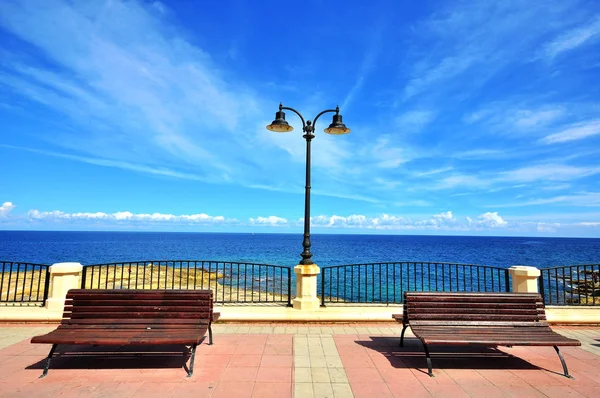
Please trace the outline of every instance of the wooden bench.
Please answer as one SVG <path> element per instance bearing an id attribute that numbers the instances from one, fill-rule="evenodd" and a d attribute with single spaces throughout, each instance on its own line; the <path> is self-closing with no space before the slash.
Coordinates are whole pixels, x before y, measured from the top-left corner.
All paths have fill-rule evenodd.
<path id="1" fill-rule="evenodd" d="M 428 366 L 428 374 L 433 377 L 432 366 L 428 345 L 472 345 L 495 346 L 553 346 L 561 361 L 565 376 L 570 378 L 566 364 L 557 346 L 578 346 L 582 344 L 577 340 L 567 338 L 551 330 L 546 320 L 544 305 L 541 295 L 534 293 L 456 293 L 434 292 L 405 292 L 403 314 L 395 314 L 391 316 L 404 325 L 401 334 L 400 346 L 403 346 L 404 332 L 409 325 L 414 334 L 423 344 Z"/>
<path id="2" fill-rule="evenodd" d="M 182 345 L 191 346 L 191 354 L 188 377 L 192 376 L 196 347 L 209 331 L 209 344 L 213 344 L 211 323 L 219 317 L 219 313 L 213 313 L 213 294 L 211 290 L 107 290 L 73 289 L 67 292 L 62 322 L 58 328 L 50 333 L 32 338 L 31 343 L 53 344 L 47 359 L 43 373 L 40 377 L 46 376 L 53 353 L 59 344 L 124 346 L 131 345 Z"/>

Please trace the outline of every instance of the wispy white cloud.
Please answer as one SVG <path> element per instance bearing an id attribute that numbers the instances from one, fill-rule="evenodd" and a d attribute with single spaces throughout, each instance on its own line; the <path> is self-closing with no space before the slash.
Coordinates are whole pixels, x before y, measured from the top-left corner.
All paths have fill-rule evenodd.
<path id="1" fill-rule="evenodd" d="M 519 201 L 517 202 L 504 203 L 490 204 L 489 207 L 495 207 L 499 208 L 512 207 L 537 206 L 556 205 L 578 207 L 600 207 L 600 192 L 585 192 L 569 195 L 562 195 L 543 198 L 537 198 Z"/>
<path id="2" fill-rule="evenodd" d="M 3 71 L 0 75 L 0 84 L 31 101 L 40 103 L 64 115 L 83 128 L 58 128 L 52 134 L 53 142 L 86 158 L 106 158 L 109 153 L 115 162 L 140 163 L 145 160 L 148 173 L 174 163 L 180 167 L 194 167 L 200 175 L 243 180 L 243 167 L 234 167 L 244 160 L 245 146 L 250 145 L 246 135 L 237 133 L 255 112 L 261 100 L 242 82 L 231 81 L 203 50 L 193 46 L 164 17 L 165 13 L 139 2 L 96 2 L 87 4 L 59 1 L 45 2 L 43 8 L 36 1 L 2 2 L 0 6 L 0 25 L 9 32 L 36 47 L 46 56 L 45 63 L 53 64 L 53 73 L 36 64 L 23 64 L 22 57 L 10 53 L 0 61 Z M 218 156 L 224 143 L 229 143 L 230 153 L 227 161 Z M 51 21 L 63 21 L 58 25 Z"/>
<path id="3" fill-rule="evenodd" d="M 546 144 L 552 144 L 580 140 L 591 136 L 600 134 L 600 120 L 591 120 L 574 124 L 556 133 L 546 136 L 539 141 Z"/>
<path id="4" fill-rule="evenodd" d="M 600 167 L 579 167 L 560 164 L 542 164 L 540 165 L 526 166 L 521 168 L 502 173 L 496 179 L 496 181 L 519 182 L 530 182 L 542 180 L 555 181 L 570 181 L 574 179 L 595 175 L 600 173 Z"/>
<path id="5" fill-rule="evenodd" d="M 167 213 L 134 213 L 130 211 L 120 211 L 111 213 L 103 212 L 66 212 L 58 210 L 50 211 L 42 211 L 34 209 L 27 212 L 27 219 L 32 223 L 59 224 L 84 222 L 106 226 L 115 225 L 141 225 L 145 224 L 162 225 L 189 225 L 212 226 L 226 225 L 237 227 L 249 226 L 266 227 L 296 227 L 303 224 L 303 219 L 291 220 L 276 215 L 252 217 L 245 222 L 232 217 L 220 216 L 212 216 L 204 213 L 175 215 Z M 468 217 L 462 219 L 456 218 L 451 210 L 426 217 L 407 217 L 399 215 L 381 214 L 374 217 L 358 214 L 354 214 L 346 216 L 338 215 L 320 215 L 311 217 L 311 225 L 315 227 L 372 229 L 377 230 L 457 230 L 463 231 L 470 230 L 492 229 L 509 225 L 497 212 L 489 212 L 478 216 L 475 221 Z M 6 204 L 2 207 L 10 208 L 15 206 Z"/>
<path id="6" fill-rule="evenodd" d="M 419 95 L 429 98 L 452 95 L 459 99 L 467 97 L 508 66 L 523 62 L 546 35 L 566 25 L 565 10 L 572 6 L 571 2 L 535 4 L 528 1 L 507 1 L 502 3 L 483 1 L 459 1 L 442 3 L 432 15 L 416 24 L 413 28 L 419 38 L 426 40 L 429 45 L 425 48 L 414 48 L 413 70 L 403 91 L 403 100 L 407 100 Z M 422 41 L 416 39 L 415 46 L 421 45 Z M 541 19 L 545 20 L 544 24 L 536 23 Z M 521 35 L 522 31 L 527 31 L 527 35 Z M 519 34 L 519 40 L 513 39 Z"/>
<path id="7" fill-rule="evenodd" d="M 554 121 L 563 116 L 565 112 L 562 107 L 556 107 L 549 109 L 542 109 L 534 111 L 530 110 L 520 110 L 516 112 L 514 122 L 517 127 L 524 128 L 532 128 L 542 126 Z"/>
<path id="8" fill-rule="evenodd" d="M 281 226 L 286 225 L 288 224 L 288 220 L 284 218 L 275 216 L 261 217 L 260 215 L 259 217 L 253 218 L 249 218 L 249 223 L 253 225 Z"/>
<path id="9" fill-rule="evenodd" d="M 600 37 L 600 17 L 596 17 L 590 22 L 582 26 L 570 30 L 561 34 L 553 40 L 545 45 L 543 49 L 543 55 L 548 59 L 553 59 L 561 54 L 575 49 L 582 46 L 590 43 L 596 40 Z"/>
<path id="10" fill-rule="evenodd" d="M 415 110 L 406 112 L 399 116 L 396 120 L 398 127 L 401 132 L 414 133 L 420 132 L 422 130 L 435 119 L 435 112 L 427 110 Z"/>
<path id="11" fill-rule="evenodd" d="M 557 232 L 558 228 L 560 228 L 561 224 L 559 223 L 538 223 L 537 226 L 537 230 L 538 232 L 547 233 L 553 233 Z"/>
<path id="12" fill-rule="evenodd" d="M 34 209 L 28 212 L 27 215 L 31 221 L 59 222 L 66 221 L 93 221 L 147 223 L 176 223 L 202 225 L 236 224 L 240 222 L 233 218 L 226 219 L 224 216 L 211 216 L 204 213 L 185 215 L 178 215 L 159 213 L 134 213 L 127 211 L 122 211 L 113 213 L 97 212 L 82 212 L 70 213 L 57 210 L 53 211 L 41 211 Z"/>
<path id="13" fill-rule="evenodd" d="M 498 212 L 488 212 L 483 214 L 478 217 L 478 222 L 477 222 L 479 226 L 491 228 L 504 227 L 508 225 L 508 222 L 504 220 L 501 216 L 499 216 Z"/>
<path id="14" fill-rule="evenodd" d="M 0 207 L 0 218 L 6 218 L 9 214 L 15 207 L 15 205 L 11 202 L 4 202 Z"/>

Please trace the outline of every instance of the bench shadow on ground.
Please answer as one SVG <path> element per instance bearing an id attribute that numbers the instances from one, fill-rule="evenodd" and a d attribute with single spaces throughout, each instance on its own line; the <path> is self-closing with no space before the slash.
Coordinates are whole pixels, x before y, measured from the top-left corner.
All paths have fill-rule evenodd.
<path id="1" fill-rule="evenodd" d="M 55 369 L 149 369 L 182 368 L 187 372 L 188 364 L 191 354 L 190 347 L 181 345 L 145 346 L 125 346 L 121 347 L 113 346 L 77 345 L 59 345 L 51 360 L 50 373 Z M 46 357 L 30 365 L 25 369 L 36 369 L 43 370 L 46 363 Z M 198 357 L 199 346 L 195 356 Z"/>
<path id="2" fill-rule="evenodd" d="M 429 348 L 434 370 L 454 369 L 489 370 L 517 370 L 532 369 L 545 370 L 554 373 L 554 371 L 536 366 L 523 359 L 505 352 L 497 348 L 473 345 L 455 346 L 431 345 Z M 370 340 L 355 341 L 359 345 L 377 352 L 389 360 L 393 368 L 410 368 L 427 374 L 427 367 L 426 358 L 422 343 L 417 338 L 405 337 L 403 347 L 399 346 L 400 337 L 388 337 L 370 336 Z"/>

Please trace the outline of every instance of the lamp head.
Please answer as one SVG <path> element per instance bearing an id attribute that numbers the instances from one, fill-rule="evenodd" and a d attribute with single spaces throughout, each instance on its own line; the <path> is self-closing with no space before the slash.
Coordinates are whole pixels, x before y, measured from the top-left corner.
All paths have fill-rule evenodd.
<path id="1" fill-rule="evenodd" d="M 351 131 L 342 121 L 342 115 L 339 114 L 339 107 L 336 107 L 336 112 L 333 116 L 333 120 L 329 127 L 324 130 L 325 133 L 333 135 L 341 135 L 349 133 Z"/>
<path id="2" fill-rule="evenodd" d="M 276 117 L 274 121 L 270 125 L 266 126 L 268 130 L 281 133 L 285 132 L 289 132 L 293 130 L 293 127 L 289 125 L 285 118 L 285 114 L 282 110 L 282 105 L 280 104 L 278 113 L 276 111 Z"/>

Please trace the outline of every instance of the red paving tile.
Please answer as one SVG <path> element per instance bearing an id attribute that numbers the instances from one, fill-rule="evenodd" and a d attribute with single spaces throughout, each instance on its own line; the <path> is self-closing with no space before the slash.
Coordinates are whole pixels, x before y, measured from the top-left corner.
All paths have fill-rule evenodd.
<path id="1" fill-rule="evenodd" d="M 393 397 L 392 393 L 389 389 L 386 384 L 382 383 L 372 382 L 360 382 L 358 383 L 351 383 L 351 388 L 355 398 L 375 398 L 373 397 L 382 398 Z"/>
<path id="2" fill-rule="evenodd" d="M 203 381 L 203 382 L 192 383 L 188 383 L 184 382 L 180 383 L 171 396 L 175 398 L 207 398 L 212 397 L 218 383 L 214 382 Z"/>
<path id="3" fill-rule="evenodd" d="M 259 367 L 229 367 L 224 370 L 221 380 L 224 380 L 234 382 L 246 382 L 250 381 L 254 382 L 256 380 L 256 376 L 258 372 Z"/>
<path id="4" fill-rule="evenodd" d="M 102 383 L 102 387 L 98 389 L 88 396 L 91 398 L 122 398 L 129 397 L 135 393 L 142 386 L 143 382 L 131 382 L 127 383 L 113 382 Z"/>
<path id="5" fill-rule="evenodd" d="M 414 375 L 409 369 L 378 369 L 379 373 L 383 379 L 385 383 L 390 384 L 401 382 L 406 385 L 422 385 L 420 381 Z"/>
<path id="6" fill-rule="evenodd" d="M 348 379 L 350 383 L 383 383 L 383 379 L 379 371 L 375 368 L 346 368 L 346 374 Z"/>
<path id="7" fill-rule="evenodd" d="M 432 396 L 429 392 L 422 384 L 418 383 L 417 384 L 409 383 L 410 384 L 405 383 L 403 378 L 398 378 L 397 382 L 391 383 L 387 383 L 387 386 L 391 393 L 394 398 L 429 398 Z"/>
<path id="8" fill-rule="evenodd" d="M 213 393 L 212 398 L 251 398 L 255 382 L 244 382 L 222 381 L 215 388 Z"/>
<path id="9" fill-rule="evenodd" d="M 506 396 L 502 390 L 496 386 L 488 385 L 461 385 L 461 388 L 467 392 L 471 397 L 478 398 L 482 397 L 489 398 L 505 398 Z"/>
<path id="10" fill-rule="evenodd" d="M 293 364 L 293 355 L 263 355 L 260 364 L 261 367 L 291 367 Z"/>
<path id="11" fill-rule="evenodd" d="M 7 388 L 3 390 L 2 398 L 21 398 L 25 397 L 29 398 L 48 397 L 65 386 L 65 383 L 47 383 L 43 384 L 39 383 L 29 383 L 25 385 L 15 383 L 12 383 L 2 386 Z"/>
<path id="12" fill-rule="evenodd" d="M 265 346 L 264 344 L 257 344 L 254 342 L 251 344 L 246 344 L 238 345 L 234 351 L 234 355 L 263 354 L 263 353 Z"/>
<path id="13" fill-rule="evenodd" d="M 293 392 L 293 335 L 226 335 L 217 337 L 213 346 L 204 344 L 197 349 L 194 376 L 187 379 L 182 358 L 144 357 L 134 359 L 93 357 L 80 358 L 58 358 L 53 361 L 48 377 L 39 379 L 49 347 L 42 345 L 32 345 L 25 341 L 0 350 L 0 397 L 29 397 L 138 397 L 142 398 L 163 397 L 254 397 L 258 398 L 291 397 Z M 434 379 L 427 375 L 425 358 L 419 342 L 407 340 L 406 348 L 398 348 L 396 338 L 375 336 L 335 335 L 334 339 L 355 397 L 497 397 L 600 397 L 600 357 L 577 348 L 561 349 L 574 379 L 564 378 L 557 354 L 549 347 L 525 347 L 501 348 L 502 355 L 498 357 L 498 351 L 474 351 L 467 348 L 453 359 L 451 351 L 440 349 L 434 356 Z"/>
<path id="14" fill-rule="evenodd" d="M 292 355 L 293 353 L 293 349 L 292 344 L 287 345 L 279 344 L 268 344 L 265 346 L 264 353 L 266 355 Z"/>
<path id="15" fill-rule="evenodd" d="M 375 365 L 371 359 L 371 358 L 365 355 L 357 356 L 340 355 L 341 360 L 345 368 L 375 368 Z"/>
<path id="16" fill-rule="evenodd" d="M 451 385 L 432 384 L 425 387 L 430 393 L 433 397 L 448 398 L 468 398 L 470 397 L 468 393 L 458 385 Z"/>
<path id="17" fill-rule="evenodd" d="M 482 375 L 475 370 L 465 369 L 445 369 L 445 373 L 449 375 L 453 379 L 457 382 L 456 383 L 462 386 L 469 385 L 477 385 L 488 386 L 492 385 L 491 382 Z"/>
<path id="18" fill-rule="evenodd" d="M 181 382 L 144 382 L 140 388 L 130 397 L 135 398 L 167 398 L 173 396 L 174 391 L 180 386 Z"/>
<path id="19" fill-rule="evenodd" d="M 197 352 L 194 368 L 212 367 L 210 368 L 219 367 L 224 368 L 228 365 L 230 361 L 235 355 L 231 354 L 215 354 L 211 353 L 211 354 L 200 355 L 199 356 Z"/>
<path id="20" fill-rule="evenodd" d="M 272 334 L 267 336 L 266 345 L 285 345 L 292 346 L 293 344 L 293 335 L 286 335 Z"/>
<path id="21" fill-rule="evenodd" d="M 535 388 L 542 392 L 546 396 L 550 398 L 563 398 L 567 397 L 572 398 L 585 398 L 585 395 L 581 394 L 575 390 L 570 387 L 566 386 L 535 386 Z"/>
<path id="22" fill-rule="evenodd" d="M 256 377 L 256 382 L 286 382 L 291 383 L 292 379 L 292 367 L 265 367 L 261 366 L 258 370 Z"/>
<path id="23" fill-rule="evenodd" d="M 595 398 L 600 397 L 600 386 L 572 386 L 571 388 L 576 391 L 585 396 L 589 398 Z"/>
<path id="24" fill-rule="evenodd" d="M 88 385 L 82 382 L 76 383 L 71 382 L 66 384 L 61 388 L 55 391 L 50 397 L 73 398 L 79 398 L 88 397 L 99 389 L 101 388 L 101 384 L 95 385 Z"/>
<path id="25" fill-rule="evenodd" d="M 251 366 L 258 367 L 261 363 L 262 355 L 235 355 L 231 357 L 229 362 L 229 366 L 233 367 L 237 367 L 244 366 L 242 367 Z"/>
<path id="26" fill-rule="evenodd" d="M 529 385 L 499 385 L 498 387 L 505 395 L 509 397 L 520 398 L 535 398 L 546 397 L 540 391 Z"/>
<path id="27" fill-rule="evenodd" d="M 261 382 L 257 381 L 254 386 L 252 398 L 292 398 L 292 385 L 288 382 L 284 383 L 278 382 Z M 302 398 L 301 396 L 296 398 Z"/>

